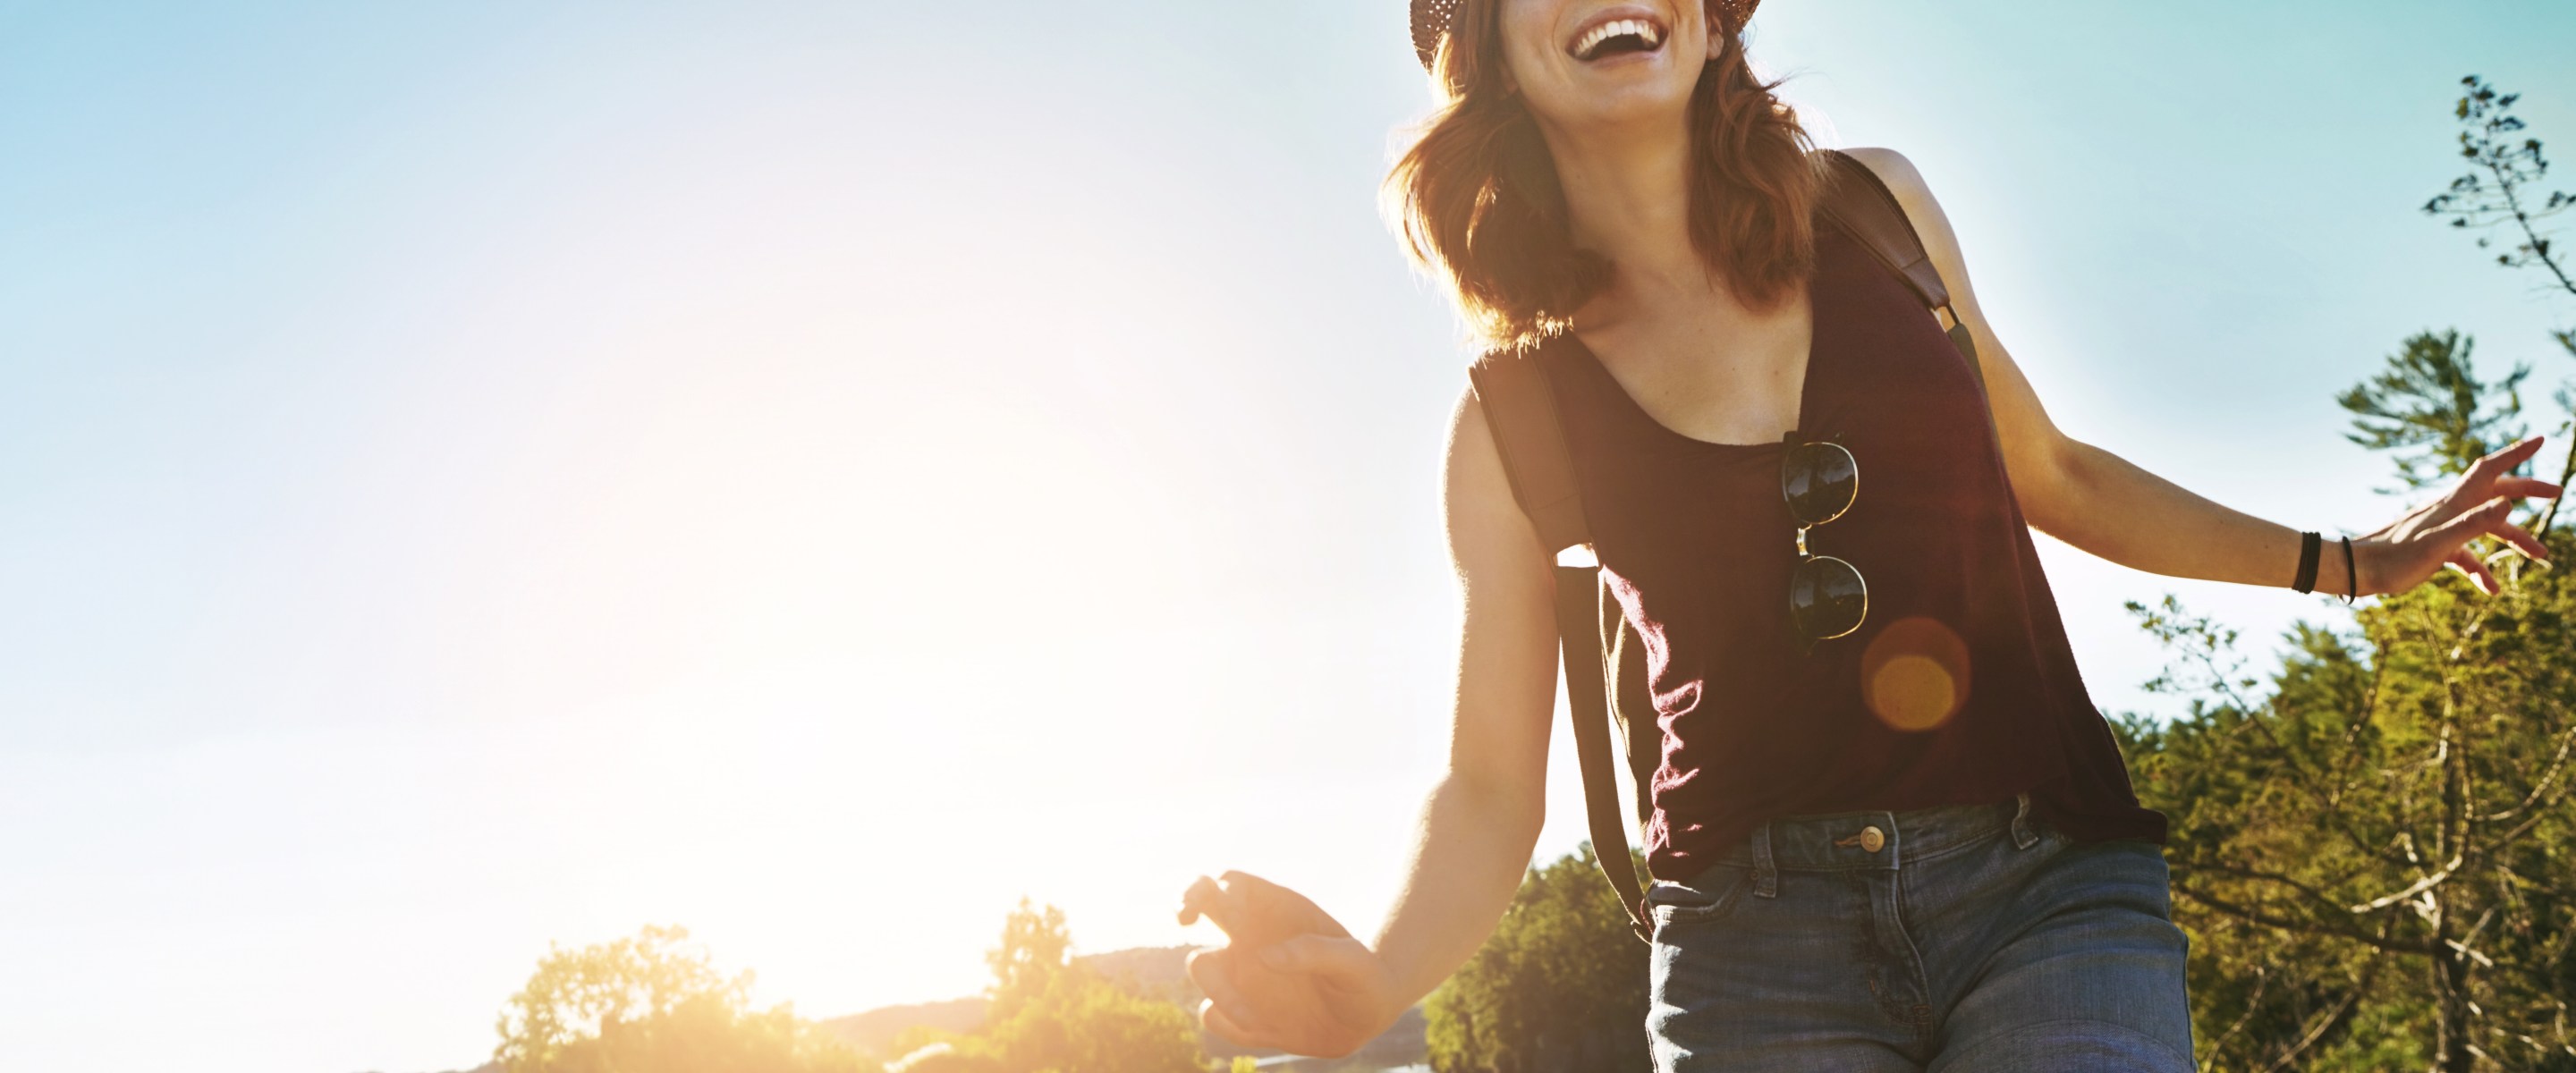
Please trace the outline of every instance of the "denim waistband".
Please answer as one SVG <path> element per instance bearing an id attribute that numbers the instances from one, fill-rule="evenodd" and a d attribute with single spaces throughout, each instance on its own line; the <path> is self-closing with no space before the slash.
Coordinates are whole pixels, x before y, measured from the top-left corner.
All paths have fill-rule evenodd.
<path id="1" fill-rule="evenodd" d="M 1765 824 L 1723 854 L 1718 863 L 1754 870 L 1760 887 L 1769 888 L 1777 871 L 1895 871 L 1907 860 L 1921 860 L 2007 832 L 2018 847 L 2026 848 L 2038 841 L 2027 793 L 1994 804 L 1942 806 L 1908 811 L 1865 811 L 1778 819 Z"/>

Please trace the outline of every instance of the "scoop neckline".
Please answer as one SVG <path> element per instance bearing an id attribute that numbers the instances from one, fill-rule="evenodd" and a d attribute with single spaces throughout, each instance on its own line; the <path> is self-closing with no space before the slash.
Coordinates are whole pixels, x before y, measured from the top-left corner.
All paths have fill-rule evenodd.
<path id="1" fill-rule="evenodd" d="M 1788 439 L 1803 435 L 1808 423 L 1821 348 L 1817 346 L 1812 325 L 1807 355 L 1800 379 L 1798 404 L 1794 427 L 1780 439 L 1748 443 L 1704 440 L 1671 428 L 1645 409 L 1599 358 L 1589 345 L 1570 328 L 1561 333 L 1586 365 L 1601 377 L 1633 416 L 1665 438 L 1711 452 L 1758 452 L 1781 449 Z M 1815 319 L 1815 291 L 1812 273 L 1808 285 L 1811 321 Z"/>

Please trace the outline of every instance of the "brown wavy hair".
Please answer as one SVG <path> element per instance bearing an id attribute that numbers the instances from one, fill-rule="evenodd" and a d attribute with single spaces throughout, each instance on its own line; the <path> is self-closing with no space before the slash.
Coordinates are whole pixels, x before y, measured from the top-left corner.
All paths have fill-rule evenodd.
<path id="1" fill-rule="evenodd" d="M 1523 347 L 1565 329 L 1568 317 L 1608 284 L 1613 271 L 1608 257 L 1575 245 L 1554 164 L 1534 118 L 1508 81 L 1500 37 L 1499 0 L 1464 0 L 1433 63 L 1434 80 L 1445 99 L 1383 183 L 1389 214 L 1416 265 L 1444 279 L 1480 344 Z M 1795 115 L 1751 69 L 1741 38 L 1710 2 L 1707 15 L 1711 32 L 1725 35 L 1721 53 L 1705 64 L 1688 105 L 1694 178 L 1687 220 L 1694 249 L 1736 297 L 1755 309 L 1773 308 L 1806 280 L 1814 262 L 1812 210 L 1821 185 L 1809 138 Z"/>

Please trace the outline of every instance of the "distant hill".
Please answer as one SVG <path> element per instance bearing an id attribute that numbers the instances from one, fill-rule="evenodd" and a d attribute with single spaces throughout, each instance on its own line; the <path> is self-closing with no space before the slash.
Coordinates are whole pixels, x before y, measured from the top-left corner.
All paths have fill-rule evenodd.
<path id="1" fill-rule="evenodd" d="M 864 1052 L 891 1058 L 893 1041 L 906 1031 L 920 1026 L 944 1032 L 964 1034 L 979 1028 L 984 1020 L 986 1001 L 983 997 L 968 997 L 937 1002 L 891 1006 L 817 1022 L 819 1029 L 844 1041 Z"/>
<path id="2" fill-rule="evenodd" d="M 1138 993 L 1168 998 L 1194 1008 L 1204 996 L 1187 977 L 1186 957 L 1196 946 L 1181 946 L 1131 948 L 1080 957 L 1076 960 L 1106 978 L 1123 982 Z"/>
<path id="3" fill-rule="evenodd" d="M 908 1029 L 922 1027 L 957 1033 L 971 1032 L 983 1024 L 986 1000 L 981 997 L 967 997 L 943 1001 L 885 1007 L 816 1022 L 819 1028 L 867 1052 L 889 1058 L 892 1041 Z M 1187 978 L 1185 963 L 1192 946 L 1133 948 L 1077 957 L 1076 962 L 1108 979 L 1123 983 L 1138 994 L 1169 1000 L 1193 1010 L 1203 996 Z"/>
<path id="4" fill-rule="evenodd" d="M 979 996 L 938 1002 L 892 1006 L 818 1022 L 818 1027 L 869 1053 L 889 1057 L 892 1042 L 905 1031 L 918 1026 L 959 1033 L 971 1032 L 983 1024 L 985 1000 Z M 1193 946 L 1132 948 L 1079 957 L 1077 962 L 1107 978 L 1122 982 L 1137 993 L 1166 999 L 1194 1012 L 1204 996 L 1186 975 L 1185 960 Z M 1290 1073 L 1360 1073 L 1427 1061 L 1426 1023 L 1419 1008 L 1408 1011 L 1394 1026 L 1350 1058 L 1332 1061 L 1313 1060 L 1265 1061 L 1262 1068 Z M 1247 1053 L 1269 1059 L 1277 1052 L 1245 1050 L 1204 1034 L 1201 1041 L 1211 1056 L 1221 1059 Z"/>

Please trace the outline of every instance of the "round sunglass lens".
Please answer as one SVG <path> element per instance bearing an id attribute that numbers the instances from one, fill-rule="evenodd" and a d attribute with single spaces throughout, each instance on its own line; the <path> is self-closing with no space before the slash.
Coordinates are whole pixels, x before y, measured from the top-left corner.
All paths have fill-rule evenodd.
<path id="1" fill-rule="evenodd" d="M 1856 568 L 1843 560 L 1829 556 L 1816 556 L 1800 561 L 1791 576 L 1790 607 L 1793 623 L 1801 637 L 1813 642 L 1844 636 L 1856 630 L 1867 614 L 1866 586 Z"/>
<path id="2" fill-rule="evenodd" d="M 1812 442 L 1793 446 L 1783 459 L 1781 475 L 1782 494 L 1795 520 L 1803 526 L 1822 525 L 1840 516 L 1855 502 L 1857 491 L 1857 464 L 1850 452 L 1834 442 Z"/>

